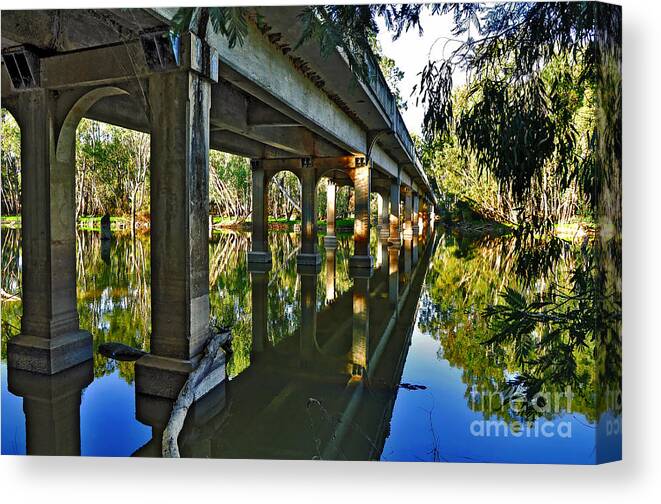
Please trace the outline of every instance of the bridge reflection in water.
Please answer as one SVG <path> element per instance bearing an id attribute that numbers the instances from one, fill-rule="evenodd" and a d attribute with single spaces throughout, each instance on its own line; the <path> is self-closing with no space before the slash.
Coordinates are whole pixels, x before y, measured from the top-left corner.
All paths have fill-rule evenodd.
<path id="1" fill-rule="evenodd" d="M 419 297 L 434 241 L 434 233 L 425 233 L 404 239 L 400 247 L 379 239 L 373 273 L 369 276 L 354 271 L 352 287 L 343 293 L 337 293 L 338 256 L 335 247 L 326 247 L 325 264 L 320 272 L 299 267 L 300 296 L 300 326 L 276 344 L 268 337 L 269 317 L 268 297 L 271 272 L 268 268 L 250 271 L 252 306 L 252 346 L 249 366 L 231 380 L 225 380 L 197 402 L 189 413 L 178 444 L 183 457 L 379 460 L 389 430 L 390 420 L 410 342 Z M 81 452 L 80 415 L 81 393 L 93 380 L 92 360 L 53 375 L 40 375 L 8 368 L 8 390 L 23 399 L 26 428 L 26 452 L 30 454 L 77 455 Z M 172 400 L 135 393 L 136 420 L 151 427 L 152 438 L 133 453 L 137 456 L 160 456 L 162 434 L 172 409 Z"/>

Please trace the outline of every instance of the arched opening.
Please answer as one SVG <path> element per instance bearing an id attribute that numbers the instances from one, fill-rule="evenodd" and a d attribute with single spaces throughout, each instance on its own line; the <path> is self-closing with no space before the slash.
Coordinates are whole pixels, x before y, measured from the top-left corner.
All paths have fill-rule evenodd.
<path id="1" fill-rule="evenodd" d="M 302 206 L 302 185 L 298 175 L 288 170 L 283 170 L 275 173 L 269 178 L 267 189 L 268 241 L 270 249 L 273 254 L 275 269 L 282 268 L 293 271 L 296 269 L 296 253 L 300 245 Z"/>
<path id="2" fill-rule="evenodd" d="M 109 149 L 108 145 L 125 143 L 113 135 L 119 128 L 83 119 L 94 105 L 104 99 L 129 94 L 119 87 L 102 87 L 87 91 L 74 89 L 56 95 L 46 92 L 37 92 L 19 96 L 16 102 L 17 118 L 20 125 L 20 151 L 3 147 L 3 169 L 17 166 L 5 154 L 21 160 L 20 219 L 21 250 L 16 270 L 20 278 L 21 304 L 22 314 L 19 334 L 11 340 L 10 365 L 48 374 L 56 373 L 92 357 L 92 338 L 87 328 L 98 335 L 107 331 L 110 325 L 107 308 L 114 306 L 123 308 L 139 306 L 139 292 L 131 291 L 131 303 L 103 302 L 104 292 L 117 291 L 113 276 L 126 278 L 128 256 L 135 260 L 135 250 L 109 268 L 109 248 L 100 246 L 99 221 L 79 220 L 87 210 L 104 208 L 99 186 L 108 185 L 107 174 L 114 171 L 124 190 L 131 188 L 131 175 L 135 172 L 118 152 L 126 153 L 126 149 Z M 29 358 L 34 338 L 49 340 L 48 346 L 62 348 L 57 352 L 46 352 Z M 142 138 L 143 173 L 147 170 L 149 140 L 143 133 Z M 148 252 L 142 255 L 142 273 L 148 273 Z M 130 318 L 144 324 L 150 318 L 140 313 Z M 111 159 L 106 166 L 90 167 L 100 158 Z M 8 115 L 3 112 L 3 129 L 13 127 Z M 117 334 L 137 334 L 126 327 L 117 328 Z M 145 327 L 140 331 L 142 341 L 147 338 L 149 328 Z M 3 174 L 3 185 L 15 182 L 16 177 L 5 179 Z M 148 307 L 148 292 L 144 289 L 144 307 Z M 117 198 L 116 190 L 106 188 L 106 192 Z M 3 142 L 16 137 L 3 135 Z M 89 135 L 81 134 L 80 123 Z M 97 188 L 97 193 L 90 194 L 90 188 Z M 111 133 L 106 128 L 116 128 Z M 132 346 L 141 346 L 131 341 Z"/>
<path id="3" fill-rule="evenodd" d="M 1 246 L 2 272 L 0 276 L 0 295 L 2 319 L 1 330 L 3 338 L 15 336 L 20 332 L 20 322 L 22 313 L 21 292 L 21 232 L 20 227 L 21 197 L 21 135 L 19 126 L 16 120 L 9 110 L 2 108 L 0 112 L 1 116 L 1 217 L 2 233 Z"/>
<path id="4" fill-rule="evenodd" d="M 317 183 L 317 208 L 316 212 L 319 228 L 319 235 L 323 235 L 322 246 L 322 263 L 319 278 L 320 286 L 319 291 L 324 295 L 320 299 L 320 305 L 330 305 L 351 287 L 351 279 L 349 274 L 348 261 L 353 252 L 354 200 L 353 182 L 345 170 L 331 169 L 321 174 Z"/>

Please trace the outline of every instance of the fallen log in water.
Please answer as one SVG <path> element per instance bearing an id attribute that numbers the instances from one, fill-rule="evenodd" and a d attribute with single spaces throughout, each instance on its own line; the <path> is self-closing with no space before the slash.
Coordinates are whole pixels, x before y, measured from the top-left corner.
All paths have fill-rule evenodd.
<path id="1" fill-rule="evenodd" d="M 191 373 L 182 388 L 173 407 L 168 423 L 163 433 L 162 442 L 162 456 L 165 458 L 179 458 L 180 454 L 178 444 L 178 437 L 183 427 L 188 411 L 195 399 L 195 388 L 210 370 L 220 351 L 224 351 L 222 347 L 230 340 L 230 329 L 223 329 L 212 337 L 205 349 L 205 353 L 198 365 Z"/>
<path id="2" fill-rule="evenodd" d="M 144 351 L 124 344 L 115 342 L 110 342 L 99 345 L 98 352 L 105 357 L 121 361 L 135 361 L 147 353 Z"/>

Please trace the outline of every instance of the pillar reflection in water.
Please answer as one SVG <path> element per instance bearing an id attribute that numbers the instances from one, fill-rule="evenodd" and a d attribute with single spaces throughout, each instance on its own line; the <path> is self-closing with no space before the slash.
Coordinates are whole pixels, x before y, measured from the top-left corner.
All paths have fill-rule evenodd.
<path id="1" fill-rule="evenodd" d="M 406 238 L 404 241 L 403 254 L 404 272 L 403 270 L 404 276 L 404 281 L 408 282 L 411 273 L 412 263 L 412 238 Z"/>
<path id="2" fill-rule="evenodd" d="M 400 248 L 390 246 L 388 249 L 388 267 L 389 265 L 388 274 L 388 296 L 391 307 L 397 308 L 399 289 L 399 256 Z"/>
<path id="3" fill-rule="evenodd" d="M 300 335 L 300 356 L 302 365 L 305 366 L 311 364 L 315 355 L 315 346 L 317 326 L 317 316 L 316 305 L 317 298 L 316 293 L 317 273 L 313 272 L 300 272 L 301 290 L 301 312 Z"/>
<path id="4" fill-rule="evenodd" d="M 12 394 L 22 397 L 26 426 L 26 454 L 31 455 L 61 455 L 72 456 L 81 454 L 80 417 L 81 391 L 93 381 L 93 360 L 87 360 L 81 364 L 53 375 L 39 374 L 8 367 L 8 389 Z"/>
<path id="5" fill-rule="evenodd" d="M 366 372 L 368 364 L 369 346 L 369 287 L 370 283 L 369 276 L 355 276 L 353 289 L 352 320 L 352 377 L 355 379 L 361 379 Z"/>
<path id="6" fill-rule="evenodd" d="M 254 361 L 257 355 L 264 350 L 265 343 L 267 340 L 267 326 L 268 316 L 267 309 L 269 274 L 268 270 L 264 271 L 251 271 L 252 322 L 252 343 L 251 360 Z"/>
<path id="7" fill-rule="evenodd" d="M 419 258 L 419 237 L 417 233 L 416 232 L 413 236 L 411 243 L 412 251 L 412 263 L 414 267 L 418 262 Z"/>
<path id="8" fill-rule="evenodd" d="M 336 294 L 336 253 L 337 249 L 334 247 L 326 246 L 326 304 L 330 304 L 335 300 Z"/>

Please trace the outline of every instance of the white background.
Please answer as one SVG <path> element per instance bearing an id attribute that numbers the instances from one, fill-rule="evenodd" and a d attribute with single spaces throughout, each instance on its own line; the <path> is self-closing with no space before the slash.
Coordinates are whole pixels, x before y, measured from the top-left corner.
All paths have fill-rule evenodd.
<path id="1" fill-rule="evenodd" d="M 624 19 L 624 389 L 624 462 L 595 467 L 374 463 L 115 459 L 16 457 L 0 457 L 0 491 L 4 503 L 115 502 L 187 502 L 236 503 L 261 501 L 274 502 L 340 502 L 347 503 L 392 501 L 430 503 L 437 502 L 581 502 L 597 498 L 604 502 L 661 502 L 661 472 L 660 463 L 661 394 L 659 374 L 661 363 L 659 320 L 661 313 L 660 242 L 661 165 L 658 152 L 661 147 L 660 71 L 661 59 L 661 1 L 622 0 Z M 86 1 L 67 2 L 65 7 L 128 7 L 129 2 Z M 46 2 L 2 2 L 2 8 L 53 8 Z M 178 5 L 192 2 L 140 1 L 138 5 Z"/>

